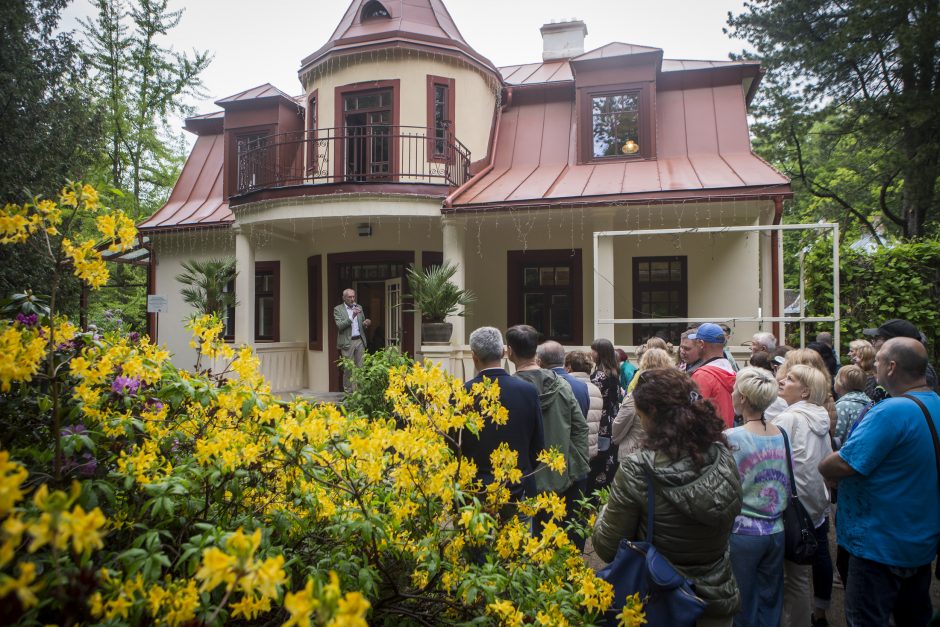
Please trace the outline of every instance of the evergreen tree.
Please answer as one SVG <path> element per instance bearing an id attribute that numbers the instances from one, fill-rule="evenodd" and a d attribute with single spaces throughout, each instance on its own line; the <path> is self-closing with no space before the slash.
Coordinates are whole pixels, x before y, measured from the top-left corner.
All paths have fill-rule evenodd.
<path id="1" fill-rule="evenodd" d="M 785 169 L 812 197 L 803 201 L 802 209 L 834 211 L 847 215 L 875 234 L 872 218 L 876 216 L 908 238 L 923 235 L 940 217 L 938 186 L 940 174 L 940 65 L 937 48 L 940 43 L 940 4 L 935 0 L 898 0 L 890 3 L 877 0 L 752 0 L 743 14 L 729 18 L 730 33 L 751 43 L 769 71 L 762 106 L 757 109 L 764 126 L 756 129 L 766 140 L 758 150 Z"/>
<path id="2" fill-rule="evenodd" d="M 69 0 L 19 0 L 14 2 L 0 2 L 0 202 L 28 200 L 33 194 L 55 192 L 69 179 L 83 179 L 100 153 L 102 118 L 89 95 L 88 80 L 78 45 L 70 34 L 57 32 L 61 12 Z M 0 297 L 30 289 L 42 294 L 49 282 L 49 271 L 31 262 L 35 257 L 30 244 L 0 247 Z M 60 294 L 61 309 L 73 313 L 77 309 L 79 288 L 73 278 L 65 281 Z"/>

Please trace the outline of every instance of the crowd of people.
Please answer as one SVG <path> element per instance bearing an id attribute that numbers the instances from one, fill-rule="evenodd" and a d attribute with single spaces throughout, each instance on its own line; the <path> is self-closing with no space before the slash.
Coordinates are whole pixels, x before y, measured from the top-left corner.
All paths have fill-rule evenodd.
<path id="1" fill-rule="evenodd" d="M 486 378 L 497 381 L 510 418 L 505 426 L 487 425 L 476 438 L 463 438 L 462 453 L 474 460 L 484 481 L 493 480 L 489 454 L 505 441 L 517 453 L 524 480 L 510 488 L 519 497 L 554 491 L 566 502 L 568 522 L 578 518 L 578 501 L 608 489 L 608 500 L 597 516 L 591 539 L 594 553 L 604 561 L 613 560 L 622 539 L 650 541 L 692 584 L 707 606 L 697 625 L 792 626 L 827 625 L 833 585 L 845 586 L 845 617 L 850 626 L 885 625 L 926 625 L 931 617 L 931 567 L 940 539 L 940 407 L 936 373 L 928 362 L 924 339 L 913 324 L 891 319 L 850 344 L 844 365 L 829 333 L 821 333 L 803 349 L 793 349 L 765 331 L 751 337 L 749 362 L 741 367 L 728 350 L 729 328 L 709 322 L 684 331 L 677 351 L 664 339 L 653 337 L 637 349 L 635 364 L 608 339 L 595 339 L 588 351 L 567 351 L 556 341 L 541 342 L 536 328 L 518 324 L 503 334 L 494 327 L 479 327 L 469 337 L 476 375 L 466 386 Z M 817 549 L 810 565 L 785 560 L 784 515 L 793 488 L 815 527 Z M 563 453 L 567 466 L 562 474 L 540 470 L 538 451 L 554 447 Z M 646 537 L 647 489 L 653 490 L 654 537 Z M 830 529 L 835 526 L 837 545 L 835 560 L 829 550 Z M 570 537 L 582 549 L 586 540 L 571 530 Z M 513 376 L 503 367 L 505 357 L 515 366 Z M 533 534 L 546 521 L 532 520 Z"/>

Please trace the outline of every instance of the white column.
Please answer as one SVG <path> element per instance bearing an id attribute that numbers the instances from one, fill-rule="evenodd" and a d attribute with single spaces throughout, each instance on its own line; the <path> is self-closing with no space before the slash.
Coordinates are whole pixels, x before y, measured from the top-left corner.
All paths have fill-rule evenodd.
<path id="1" fill-rule="evenodd" d="M 598 319 L 614 319 L 614 237 L 598 237 L 594 235 L 594 301 L 595 305 L 594 316 L 594 336 L 584 343 L 590 344 L 593 339 L 604 338 L 614 341 L 615 325 L 611 323 L 599 323 Z"/>
<path id="2" fill-rule="evenodd" d="M 236 345 L 248 344 L 253 346 L 254 338 L 255 318 L 254 314 L 255 290 L 255 260 L 254 249 L 249 237 L 249 232 L 243 227 L 235 227 L 236 263 L 237 274 L 235 284 L 235 294 L 237 302 L 235 313 L 235 341 Z"/>
<path id="3" fill-rule="evenodd" d="M 466 289 L 465 231 L 462 224 L 452 217 L 443 217 L 442 222 L 442 244 L 443 260 L 445 264 L 449 263 L 455 266 L 457 270 L 451 281 L 460 289 Z M 452 345 L 463 346 L 466 342 L 465 318 L 460 316 L 450 316 L 446 320 L 453 325 L 453 332 L 451 338 Z"/>

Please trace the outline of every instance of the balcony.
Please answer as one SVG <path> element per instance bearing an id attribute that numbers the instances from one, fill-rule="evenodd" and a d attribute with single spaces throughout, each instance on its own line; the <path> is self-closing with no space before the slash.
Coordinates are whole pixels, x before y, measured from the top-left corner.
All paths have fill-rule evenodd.
<path id="1" fill-rule="evenodd" d="M 456 188 L 466 182 L 470 175 L 470 151 L 448 131 L 421 127 L 375 125 L 367 126 L 324 129 L 238 139 L 237 148 L 237 176 L 234 196 L 240 196 L 262 190 L 302 186 L 333 184 L 434 185 Z"/>

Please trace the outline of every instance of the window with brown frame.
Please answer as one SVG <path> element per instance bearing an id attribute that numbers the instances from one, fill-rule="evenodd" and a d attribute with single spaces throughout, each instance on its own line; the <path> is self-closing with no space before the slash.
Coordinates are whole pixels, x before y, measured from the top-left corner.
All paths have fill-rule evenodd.
<path id="1" fill-rule="evenodd" d="M 688 311 L 688 281 L 686 256 L 671 256 L 667 257 L 637 257 L 633 259 L 633 318 L 686 318 Z M 683 323 L 652 322 L 648 324 L 634 324 L 634 343 L 640 345 L 653 336 L 659 336 L 674 344 L 678 345 L 681 333 L 689 326 Z"/>
<path id="2" fill-rule="evenodd" d="M 308 313 L 308 338 L 309 350 L 323 350 L 322 324 L 321 311 L 322 307 L 321 298 L 322 287 L 321 276 L 321 255 L 315 255 L 307 258 Z"/>
<path id="3" fill-rule="evenodd" d="M 255 341 L 279 341 L 279 303 L 280 261 L 255 262 Z M 227 341 L 234 341 L 235 315 L 235 307 L 231 306 L 226 310 L 223 320 L 224 324 L 223 339 Z M 236 280 L 232 279 L 224 288 L 224 292 L 234 292 Z"/>
<path id="4" fill-rule="evenodd" d="M 255 262 L 255 341 L 279 341 L 279 299 L 280 261 Z"/>
<path id="5" fill-rule="evenodd" d="M 655 133 L 650 84 L 624 85 L 584 88 L 579 91 L 581 162 L 598 162 L 616 159 L 653 158 L 655 154 Z"/>
<path id="6" fill-rule="evenodd" d="M 546 340 L 555 340 L 565 344 L 582 344 L 582 264 L 581 249 L 563 249 L 559 250 L 509 251 L 507 260 L 508 276 L 507 312 L 509 325 L 528 324 L 537 329 Z"/>
<path id="7" fill-rule="evenodd" d="M 308 99 L 308 104 L 306 113 L 307 119 L 307 131 L 306 135 L 307 151 L 307 170 L 315 172 L 319 170 L 319 158 L 316 144 L 318 108 L 317 90 L 314 90 Z"/>
<path id="8" fill-rule="evenodd" d="M 427 109 L 428 149 L 429 161 L 438 162 L 450 162 L 454 158 L 451 139 L 455 136 L 455 80 L 447 78 L 428 75 L 427 80 Z"/>

